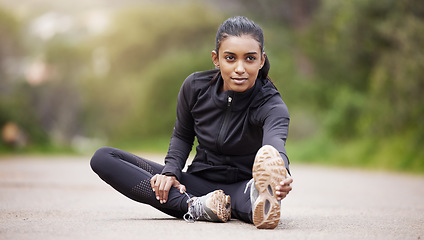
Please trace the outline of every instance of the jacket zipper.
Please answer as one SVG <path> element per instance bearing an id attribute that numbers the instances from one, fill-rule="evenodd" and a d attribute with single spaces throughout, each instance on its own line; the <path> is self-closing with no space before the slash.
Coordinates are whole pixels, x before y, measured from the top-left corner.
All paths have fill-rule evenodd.
<path id="1" fill-rule="evenodd" d="M 220 152 L 222 152 L 222 148 L 226 133 L 228 129 L 228 125 L 230 120 L 231 115 L 232 103 L 232 97 L 230 96 L 228 96 L 227 101 L 227 107 L 223 123 L 218 136 L 217 147 Z"/>

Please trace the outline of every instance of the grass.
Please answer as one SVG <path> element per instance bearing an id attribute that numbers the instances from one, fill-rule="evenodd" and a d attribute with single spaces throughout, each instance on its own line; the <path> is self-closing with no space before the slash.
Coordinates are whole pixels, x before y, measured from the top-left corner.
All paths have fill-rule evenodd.
<path id="1" fill-rule="evenodd" d="M 109 146 L 121 149 L 130 152 L 139 152 L 158 153 L 162 153 L 167 152 L 169 145 L 170 140 L 170 136 L 157 136 L 159 137 L 154 137 L 147 139 L 137 139 L 118 142 L 110 142 Z"/>
<path id="2" fill-rule="evenodd" d="M 60 146 L 49 144 L 33 144 L 23 147 L 19 147 L 9 146 L 2 144 L 0 146 L 0 155 L 53 155 L 57 154 L 64 155 L 70 155 L 78 153 L 72 147 Z"/>
<path id="3" fill-rule="evenodd" d="M 17 147 L 8 146 L 0 143 L 0 156 L 11 155 L 90 155 L 94 153 L 98 148 L 105 146 L 115 147 L 116 148 L 131 152 L 159 153 L 162 154 L 167 152 L 170 140 L 170 136 L 159 136 L 154 138 L 144 139 L 138 139 L 121 141 L 117 141 L 94 143 L 86 143 L 83 148 L 79 147 L 66 146 L 62 146 L 50 144 L 32 144 L 21 148 Z"/>
<path id="4" fill-rule="evenodd" d="M 406 138 L 396 137 L 397 138 L 377 139 L 368 138 L 366 139 L 356 139 L 344 141 L 339 141 L 326 137 L 317 137 L 309 139 L 293 142 L 288 142 L 286 148 L 292 164 L 301 163 L 309 163 L 332 166 L 349 167 L 368 169 L 392 171 L 419 174 L 424 174 L 424 163 L 423 150 L 414 147 L 414 145 L 409 143 Z"/>

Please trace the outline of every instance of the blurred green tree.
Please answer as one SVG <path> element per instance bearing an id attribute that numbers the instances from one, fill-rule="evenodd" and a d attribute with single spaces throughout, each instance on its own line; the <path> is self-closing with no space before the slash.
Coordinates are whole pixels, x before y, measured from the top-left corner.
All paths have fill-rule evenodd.
<path id="1" fill-rule="evenodd" d="M 424 94 L 424 84 L 422 76 L 424 75 L 424 50 L 422 46 L 424 39 L 424 7 L 419 0 L 396 1 L 392 0 L 374 1 L 336 1 L 326 0 L 322 5 L 306 33 L 301 35 L 301 41 L 314 63 L 317 76 L 316 80 L 319 87 L 315 97 L 320 108 L 326 111 L 326 128 L 333 137 L 350 141 L 357 139 L 373 139 L 374 151 L 369 157 L 384 157 L 392 159 L 389 164 L 395 165 L 399 162 L 410 167 L 419 165 L 422 169 L 424 153 L 420 147 L 424 142 L 424 129 L 420 123 L 424 116 Z"/>
<path id="2" fill-rule="evenodd" d="M 8 131 L 2 128 L 6 126 L 16 126 L 15 136 L 10 136 L 10 140 L 0 139 L 1 147 L 5 147 L 12 148 L 25 146 L 30 141 L 34 141 L 47 142 L 47 137 L 46 133 L 38 128 L 38 123 L 35 112 L 31 106 L 31 95 L 28 87 L 24 80 L 23 65 L 23 61 L 24 57 L 28 51 L 25 47 L 23 41 L 23 25 L 21 21 L 9 11 L 4 9 L 0 8 L 0 130 Z M 13 123 L 11 125 L 6 123 Z"/>
<path id="3" fill-rule="evenodd" d="M 84 97 L 86 105 L 84 112 L 86 123 L 86 130 L 92 134 L 105 137 L 114 142 L 133 140 L 152 137 L 171 135 L 175 116 L 176 97 L 183 81 L 191 72 L 209 69 L 213 66 L 210 59 L 210 53 L 214 46 L 214 36 L 221 20 L 206 7 L 195 4 L 171 4 L 159 5 L 123 10 L 117 14 L 109 31 L 93 40 L 92 46 L 94 58 L 103 58 L 109 67 L 106 74 L 96 75 L 94 69 L 91 76 L 87 78 L 83 84 Z M 99 57 L 96 53 L 102 52 Z"/>

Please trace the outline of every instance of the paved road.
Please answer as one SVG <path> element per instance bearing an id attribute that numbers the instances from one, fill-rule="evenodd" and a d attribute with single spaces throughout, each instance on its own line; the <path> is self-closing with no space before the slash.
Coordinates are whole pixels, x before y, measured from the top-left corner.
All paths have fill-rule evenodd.
<path id="1" fill-rule="evenodd" d="M 226 224 L 202 222 L 190 224 L 163 214 L 150 207 L 132 201 L 119 194 L 105 184 L 90 170 L 88 158 L 78 157 L 2 157 L 0 161 L 0 240 L 13 239 L 103 239 L 236 239 L 372 239 L 424 239 L 424 177 L 376 172 L 330 168 L 292 164 L 291 170 L 294 174 L 294 190 L 282 204 L 282 216 L 280 225 L 275 230 L 258 230 L 252 225 L 233 220 Z M 160 160 L 162 156 L 150 156 L 150 158 Z"/>

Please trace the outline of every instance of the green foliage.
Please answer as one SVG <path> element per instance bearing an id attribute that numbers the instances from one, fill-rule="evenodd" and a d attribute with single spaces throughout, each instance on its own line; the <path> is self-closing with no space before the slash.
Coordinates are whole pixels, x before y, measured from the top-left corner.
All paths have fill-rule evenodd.
<path id="1" fill-rule="evenodd" d="M 129 142 L 160 135 L 170 136 L 175 118 L 176 96 L 183 80 L 192 72 L 211 68 L 210 51 L 214 46 L 214 36 L 221 19 L 204 7 L 193 4 L 156 4 L 154 5 L 121 10 L 113 16 L 112 25 L 103 35 L 89 36 L 81 32 L 69 32 L 57 34 L 52 38 L 45 40 L 31 37 L 32 41 L 23 41 L 30 33 L 24 32 L 16 18 L 8 12 L 0 11 L 0 31 L 2 35 L 0 49 L 0 74 L 8 73 L 7 63 L 16 58 L 16 65 L 23 65 L 24 61 L 41 63 L 47 68 L 47 76 L 39 83 L 30 86 L 21 72 L 13 76 L 1 75 L 0 118 L 0 126 L 10 121 L 16 123 L 24 133 L 30 142 L 42 147 L 49 142 L 58 146 L 71 146 L 75 138 L 82 136 L 97 139 L 101 142 Z M 27 44 L 29 50 L 24 52 L 23 44 Z"/>
<path id="2" fill-rule="evenodd" d="M 185 78 L 192 72 L 209 69 L 213 66 L 210 57 L 210 52 L 214 47 L 214 36 L 220 20 L 205 8 L 198 5 L 177 5 L 170 4 L 124 10 L 117 14 L 109 31 L 92 42 L 94 51 L 101 49 L 110 66 L 108 73 L 100 77 L 94 73 L 82 83 L 85 102 L 84 114 L 86 121 L 86 131 L 94 136 L 102 136 L 114 142 L 133 140 L 138 142 L 140 138 L 147 138 L 160 135 L 170 136 L 175 120 L 175 108 L 178 91 Z"/>
<path id="3" fill-rule="evenodd" d="M 316 80 L 320 90 L 316 92 L 317 106 L 325 111 L 325 130 L 332 138 L 345 141 L 346 146 L 350 145 L 358 152 L 353 159 L 359 164 L 368 161 L 384 167 L 409 169 L 416 165 L 422 170 L 423 151 L 420 147 L 424 142 L 424 129 L 420 122 L 424 116 L 424 94 L 424 83 L 422 79 L 424 72 L 424 50 L 422 46 L 424 35 L 424 9 L 418 0 L 395 1 L 391 0 L 375 1 L 324 1 L 310 28 L 302 36 L 302 45 L 315 64 Z M 336 150 L 331 158 L 343 160 Z M 354 143 L 367 138 L 364 145 Z M 373 146 L 372 151 L 368 152 L 369 146 Z M 350 155 L 347 150 L 344 155 Z"/>
<path id="4" fill-rule="evenodd" d="M 237 10 L 239 14 L 251 17 L 265 29 L 265 50 L 271 62 L 270 75 L 289 108 L 291 116 L 290 135 L 286 148 L 293 163 L 300 161 L 424 172 L 424 136 L 424 128 L 420 121 L 424 118 L 424 82 L 422 78 L 424 74 L 424 6 L 419 0 L 343 1 L 332 0 L 308 1 L 299 2 L 271 1 L 272 5 L 263 4 L 257 5 L 257 1 L 235 1 L 246 10 Z M 176 98 L 181 84 L 191 72 L 212 69 L 210 52 L 213 48 L 216 30 L 225 17 L 210 8 L 191 3 L 144 4 L 130 9 L 120 9 L 114 13 L 107 31 L 99 35 L 90 35 L 75 29 L 46 40 L 38 39 L 24 31 L 27 26 L 10 13 L 0 9 L 0 126 L 9 121 L 19 124 L 31 142 L 40 146 L 28 145 L 27 151 L 52 151 L 56 149 L 69 149 L 75 139 L 82 136 L 98 142 L 136 151 L 150 149 L 164 151 L 171 135 L 175 117 Z M 38 85 L 28 84 L 23 73 L 17 73 L 10 66 L 21 66 L 38 60 L 46 64 L 49 73 L 47 79 Z M 301 9 L 306 10 L 293 16 L 279 9 Z M 316 8 L 319 2 L 320 8 L 309 22 L 306 12 Z M 0 146 L 0 151 L 8 151 L 4 146 Z"/>
<path id="5" fill-rule="evenodd" d="M 0 97 L 4 98 L 8 97 L 4 95 L 10 96 L 10 93 L 16 85 L 12 83 L 16 80 L 16 78 L 14 73 L 10 71 L 10 66 L 13 61 L 24 52 L 21 43 L 21 25 L 15 16 L 0 7 Z"/>
<path id="6" fill-rule="evenodd" d="M 218 23 L 215 16 L 209 12 L 206 8 L 199 5 L 179 4 L 168 4 L 166 5 L 156 5 L 124 10 L 118 13 L 109 32 L 105 37 L 103 43 L 107 46 L 111 59 L 111 73 L 135 72 L 139 71 L 161 56 L 166 55 L 168 51 L 177 48 L 194 49 L 202 45 L 206 42 L 213 44 L 213 37 Z"/>
<path id="7" fill-rule="evenodd" d="M 23 81 L 22 77 L 19 72 L 19 60 L 24 56 L 26 51 L 22 39 L 22 31 L 23 27 L 21 22 L 10 12 L 0 8 L 0 130 L 6 123 L 11 122 L 15 124 L 25 133 L 19 136 L 19 141 L 7 145 L 3 144 L 3 139 L 0 139 L 1 147 L 0 151 L 10 149 L 14 149 L 28 140 L 27 138 L 35 139 L 42 143 L 46 143 L 48 140 L 46 133 L 38 127 L 39 122 L 37 121 L 35 112 L 31 104 L 33 97 L 29 88 Z"/>
<path id="8" fill-rule="evenodd" d="M 138 125 L 144 135 L 148 136 L 157 135 L 171 135 L 176 117 L 176 101 L 178 93 L 182 83 L 189 74 L 196 71 L 207 70 L 213 66 L 209 57 L 212 48 L 207 44 L 205 47 L 198 49 L 194 52 L 186 49 L 170 51 L 164 59 L 158 59 L 149 69 L 144 76 L 145 79 L 153 79 L 145 86 L 148 91 L 145 91 L 140 102 L 144 104 L 142 112 L 144 116 L 140 116 L 140 120 Z"/>
<path id="9" fill-rule="evenodd" d="M 6 60 L 6 58 L 11 57 L 15 57 L 18 55 L 22 54 L 23 48 L 22 50 L 21 31 L 22 29 L 21 24 L 17 18 L 12 14 L 8 11 L 0 8 L 0 37 L 1 35 L 0 42 L 0 63 L 1 68 L 0 76 L 5 77 L 3 74 L 6 72 L 5 66 L 3 65 Z"/>
<path id="10" fill-rule="evenodd" d="M 320 102 L 321 106 L 339 113 L 329 113 L 330 116 L 340 113 L 340 101 L 344 102 L 344 109 L 361 109 L 361 114 L 348 111 L 342 114 L 344 119 L 334 121 L 335 126 L 345 121 L 343 129 L 358 128 L 352 133 L 359 133 L 359 129 L 366 133 L 372 131 L 380 135 L 391 134 L 393 130 L 401 132 L 411 127 L 416 128 L 415 124 L 424 113 L 422 105 L 423 99 L 422 91 L 424 87 L 422 77 L 424 70 L 424 63 L 422 45 L 424 33 L 424 13 L 414 9 L 414 5 L 421 5 L 416 1 L 386 1 L 324 1 L 324 5 L 307 35 L 303 36 L 304 45 L 314 60 L 319 77 L 321 87 L 319 95 L 324 95 Z M 356 96 L 349 100 L 343 101 L 350 95 Z"/>
<path id="11" fill-rule="evenodd" d="M 318 135 L 312 138 L 304 139 L 301 141 L 289 141 L 286 147 L 290 158 L 293 163 L 308 163 L 323 164 L 333 166 L 353 167 L 357 168 L 384 169 L 394 171 L 398 171 L 411 172 L 420 174 L 424 174 L 424 161 L 422 161 L 424 155 L 422 151 L 418 151 L 418 145 L 414 143 L 413 134 L 409 133 L 403 134 L 380 139 L 368 137 L 366 138 L 356 138 L 349 141 L 338 141 L 334 137 L 326 135 Z"/>

